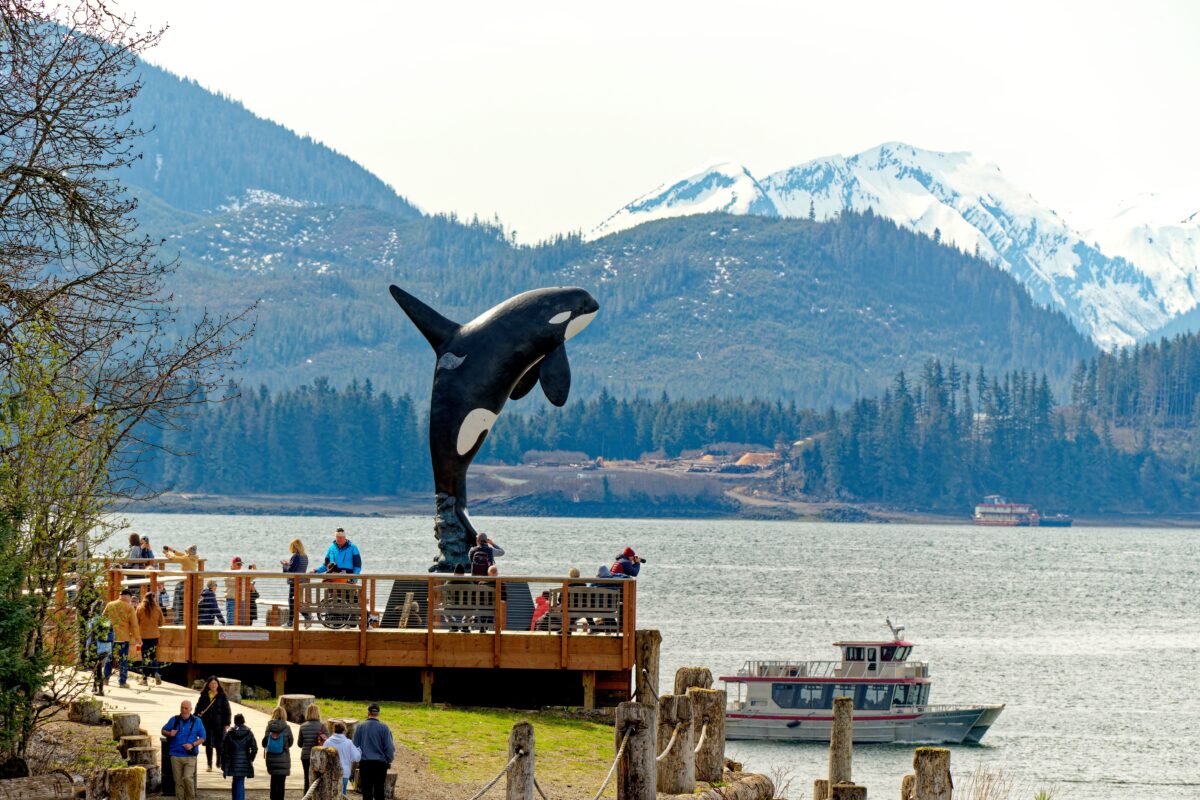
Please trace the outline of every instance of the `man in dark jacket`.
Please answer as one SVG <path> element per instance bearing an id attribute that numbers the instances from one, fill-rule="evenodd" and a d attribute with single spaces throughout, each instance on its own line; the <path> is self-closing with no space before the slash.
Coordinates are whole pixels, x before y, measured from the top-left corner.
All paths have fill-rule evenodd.
<path id="1" fill-rule="evenodd" d="M 504 555 L 505 551 L 500 546 L 489 540 L 486 534 L 480 533 L 477 539 L 477 545 L 471 548 L 468 554 L 468 558 L 472 575 L 487 576 L 489 568 L 495 564 L 495 557 Z"/>
<path id="2" fill-rule="evenodd" d="M 380 707 L 374 703 L 368 706 L 368 719 L 356 726 L 352 742 L 363 752 L 359 765 L 359 784 L 364 800 L 384 800 L 384 791 L 387 772 L 394 758 L 395 750 L 392 736 L 389 728 L 379 720 Z"/>
<path id="3" fill-rule="evenodd" d="M 245 779 L 254 777 L 253 763 L 258 751 L 258 746 L 251 731 L 245 724 L 244 715 L 239 713 L 233 719 L 234 727 L 226 733 L 222 746 L 222 768 L 224 776 L 232 778 L 232 800 L 245 800 Z"/>

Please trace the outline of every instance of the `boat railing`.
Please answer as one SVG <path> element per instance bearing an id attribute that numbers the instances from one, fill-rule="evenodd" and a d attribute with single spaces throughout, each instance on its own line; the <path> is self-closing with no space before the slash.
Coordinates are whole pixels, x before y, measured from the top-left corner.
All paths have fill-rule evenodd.
<path id="1" fill-rule="evenodd" d="M 928 664 L 924 662 L 867 662 L 825 661 L 789 661 L 766 660 L 762 661 L 747 661 L 738 672 L 738 677 L 761 678 L 916 678 L 928 677 Z"/>

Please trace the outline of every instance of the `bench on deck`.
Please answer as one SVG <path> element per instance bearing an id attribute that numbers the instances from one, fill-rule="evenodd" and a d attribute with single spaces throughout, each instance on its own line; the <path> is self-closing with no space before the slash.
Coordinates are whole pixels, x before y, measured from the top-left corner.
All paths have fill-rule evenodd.
<path id="1" fill-rule="evenodd" d="M 324 581 L 309 581 L 301 584 L 301 591 L 299 609 L 303 618 L 315 617 L 323 626 L 334 629 L 356 627 L 360 624 L 362 586 L 341 581 L 326 580 Z"/>
<path id="2" fill-rule="evenodd" d="M 618 633 L 621 631 L 621 603 L 622 593 L 619 586 L 606 587 L 572 586 L 568 588 L 568 628 L 573 630 L 582 620 L 588 632 Z M 550 592 L 550 610 L 546 616 L 551 618 L 549 624 L 550 630 L 561 630 L 562 620 L 562 589 L 555 589 Z"/>
<path id="3" fill-rule="evenodd" d="M 477 629 L 481 632 L 495 631 L 495 585 L 470 582 L 448 582 L 441 588 L 438 606 L 435 613 L 440 626 L 456 630 L 465 630 Z"/>

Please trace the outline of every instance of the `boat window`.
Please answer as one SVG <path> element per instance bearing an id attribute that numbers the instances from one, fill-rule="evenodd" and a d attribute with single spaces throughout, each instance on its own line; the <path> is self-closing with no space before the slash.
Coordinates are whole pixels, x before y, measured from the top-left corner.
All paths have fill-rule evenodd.
<path id="1" fill-rule="evenodd" d="M 920 698 L 919 705 L 923 706 L 928 705 L 928 702 L 930 690 L 930 684 L 919 685 L 920 693 Z"/>
<path id="2" fill-rule="evenodd" d="M 898 649 L 897 660 L 905 660 L 908 658 L 911 648 L 909 647 L 902 647 Z"/>
<path id="3" fill-rule="evenodd" d="M 856 689 L 859 687 L 854 684 L 834 684 L 832 689 L 829 707 L 832 708 L 832 698 L 843 697 L 855 698 Z"/>
<path id="4" fill-rule="evenodd" d="M 830 707 L 825 695 L 827 684 L 787 683 L 778 683 L 772 685 L 772 700 L 781 708 L 823 708 Z"/>
<path id="5" fill-rule="evenodd" d="M 895 705 L 910 705 L 915 704 L 915 693 L 913 690 L 917 687 L 906 684 L 900 684 L 896 686 L 894 701 Z"/>
<path id="6" fill-rule="evenodd" d="M 869 710 L 885 710 L 891 707 L 892 686 L 887 684 L 864 684 L 860 699 L 857 704 L 859 708 Z"/>
<path id="7" fill-rule="evenodd" d="M 877 661 L 877 652 L 876 648 L 867 648 L 867 654 L 866 659 L 869 661 Z"/>
<path id="8" fill-rule="evenodd" d="M 860 647 L 848 647 L 845 652 L 846 652 L 846 661 L 864 661 L 864 648 Z"/>
<path id="9" fill-rule="evenodd" d="M 895 657 L 897 649 L 895 646 L 885 646 L 881 648 L 881 660 L 887 662 L 893 661 Z"/>

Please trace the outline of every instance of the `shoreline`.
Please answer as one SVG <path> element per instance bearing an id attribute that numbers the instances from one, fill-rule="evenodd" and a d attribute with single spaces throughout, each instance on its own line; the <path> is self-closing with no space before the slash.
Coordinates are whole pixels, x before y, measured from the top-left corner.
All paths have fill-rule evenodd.
<path id="1" fill-rule="evenodd" d="M 472 511 L 478 515 L 506 517 L 513 516 L 556 517 L 589 519 L 620 518 L 701 519 L 928 525 L 971 525 L 971 518 L 932 511 L 890 509 L 873 504 L 814 502 L 752 494 L 734 489 L 726 495 L 735 502 L 723 507 L 690 506 L 629 502 L 615 503 L 606 508 L 594 503 L 564 503 L 556 499 L 525 495 L 518 497 L 483 497 L 473 502 Z M 205 493 L 166 493 L 152 498 L 126 502 L 118 508 L 118 513 L 148 513 L 270 516 L 334 516 L 368 518 L 433 515 L 433 497 L 415 494 L 392 496 L 279 495 L 269 494 L 223 495 Z M 1161 528 L 1200 528 L 1200 514 L 1114 514 L 1077 514 L 1074 527 Z"/>

